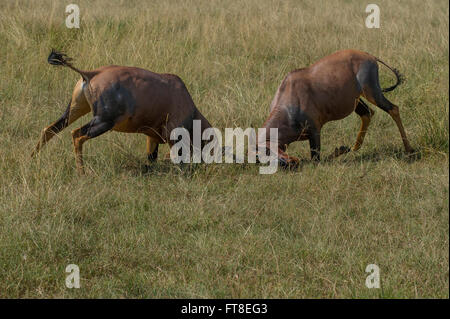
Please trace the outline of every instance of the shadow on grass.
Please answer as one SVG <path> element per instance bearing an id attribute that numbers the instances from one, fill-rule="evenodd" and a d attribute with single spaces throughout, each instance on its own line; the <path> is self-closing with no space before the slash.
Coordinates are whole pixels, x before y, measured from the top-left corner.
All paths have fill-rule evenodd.
<path id="1" fill-rule="evenodd" d="M 201 163 L 174 164 L 169 160 L 161 160 L 153 163 L 141 161 L 135 162 L 130 162 L 118 169 L 121 171 L 130 173 L 135 176 L 162 176 L 167 175 L 178 176 L 188 178 L 192 178 L 199 173 L 203 173 L 211 167 L 210 164 Z M 257 164 L 241 163 L 233 163 L 233 170 L 235 173 L 241 171 L 247 171 L 251 166 Z M 225 165 L 223 164 L 212 164 L 215 168 L 212 170 L 221 169 L 221 165 Z"/>
<path id="2" fill-rule="evenodd" d="M 305 158 L 301 158 L 298 167 L 283 168 L 281 171 L 290 172 L 300 172 L 304 166 L 323 164 L 331 164 L 337 161 L 341 163 L 349 163 L 372 162 L 377 162 L 388 159 L 390 157 L 408 163 L 412 163 L 421 160 L 423 152 L 419 149 L 417 149 L 411 154 L 406 153 L 402 147 L 388 146 L 384 146 L 384 147 L 372 149 L 366 152 L 356 151 L 358 152 L 349 152 L 336 157 L 334 157 L 335 151 L 327 156 L 324 156 L 320 162 L 315 162 L 310 159 Z M 351 154 L 355 155 L 350 156 Z"/>
<path id="3" fill-rule="evenodd" d="M 420 149 L 416 149 L 414 152 L 409 154 L 405 152 L 403 147 L 388 146 L 384 146 L 379 148 L 375 148 L 368 151 L 362 152 L 360 151 L 347 153 L 349 154 L 354 153 L 356 154 L 353 156 L 347 156 L 343 155 L 342 162 L 346 163 L 359 162 L 378 162 L 382 160 L 388 159 L 390 157 L 394 158 L 397 160 L 402 161 L 408 163 L 413 163 L 420 160 L 422 157 L 422 152 Z"/>
<path id="4" fill-rule="evenodd" d="M 341 155 L 334 159 L 332 155 L 327 156 L 320 162 L 315 162 L 307 158 L 300 158 L 299 166 L 286 168 L 279 166 L 278 172 L 301 172 L 304 166 L 315 165 L 322 163 L 330 164 L 336 161 L 343 163 L 378 162 L 386 159 L 392 157 L 398 160 L 408 163 L 414 163 L 422 158 L 422 150 L 417 150 L 411 154 L 407 154 L 402 147 L 386 146 L 379 148 L 375 148 L 365 152 L 351 152 Z M 175 164 L 168 160 L 160 160 L 153 163 L 141 161 L 129 162 L 118 170 L 128 172 L 136 176 L 152 176 L 172 175 L 190 178 L 194 177 L 199 172 L 207 170 L 208 164 L 200 163 Z M 240 171 L 245 171 L 250 169 L 250 167 L 263 165 L 261 164 L 241 163 L 233 163 L 233 167 Z M 214 164 L 218 166 L 223 164 Z M 353 156 L 348 156 L 353 153 Z"/>
<path id="5" fill-rule="evenodd" d="M 186 164 L 175 164 L 168 160 L 163 160 L 152 163 L 139 162 L 134 165 L 128 165 L 124 169 L 133 171 L 137 175 L 149 176 L 160 175 L 167 175 L 167 174 L 180 176 L 187 177 L 193 177 L 197 171 L 201 170 L 201 164 L 194 163 Z"/>

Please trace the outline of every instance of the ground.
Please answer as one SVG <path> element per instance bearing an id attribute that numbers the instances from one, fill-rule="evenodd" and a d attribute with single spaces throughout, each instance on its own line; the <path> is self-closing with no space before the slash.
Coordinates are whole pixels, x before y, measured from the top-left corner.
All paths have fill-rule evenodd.
<path id="1" fill-rule="evenodd" d="M 215 1 L 71 1 L 80 5 L 80 29 L 65 28 L 65 1 L 9 1 L 0 2 L 0 262 L 0 297 L 53 298 L 96 297 L 181 298 L 449 298 L 449 134 L 448 1 L 379 1 L 381 24 L 379 29 L 365 28 L 366 3 L 359 1 Z M 302 159 L 300 170 L 260 176 L 256 164 L 178 166 L 163 160 L 149 166 L 145 154 L 145 137 L 137 134 L 108 133 L 85 143 L 86 176 L 77 175 L 70 132 L 90 120 L 91 114 L 75 123 L 50 142 L 35 159 L 29 157 L 42 129 L 58 118 L 65 109 L 79 75 L 68 69 L 51 66 L 45 61 L 52 47 L 74 56 L 76 66 L 86 70 L 110 64 L 142 67 L 157 72 L 178 74 L 185 82 L 197 106 L 215 127 L 261 127 L 278 85 L 290 70 L 310 65 L 317 59 L 341 49 L 353 48 L 369 52 L 404 73 L 407 82 L 385 96 L 399 106 L 408 137 L 420 156 L 406 157 L 398 130 L 389 115 L 374 106 L 376 112 L 361 150 L 318 165 L 310 164 L 308 142 L 292 144 L 287 152 Z M 323 153 L 331 153 L 335 147 L 353 144 L 361 121 L 354 113 L 343 120 L 327 124 L 322 131 Z M 81 289 L 66 289 L 67 264 L 80 266 Z M 380 267 L 381 289 L 368 289 L 365 283 L 369 263 Z M 395 79 L 386 68 L 380 67 L 382 87 L 393 85 Z"/>

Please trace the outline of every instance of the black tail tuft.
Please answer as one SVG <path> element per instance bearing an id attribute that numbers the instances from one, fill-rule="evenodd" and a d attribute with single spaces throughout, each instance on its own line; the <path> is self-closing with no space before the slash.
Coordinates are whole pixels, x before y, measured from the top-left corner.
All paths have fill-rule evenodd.
<path id="1" fill-rule="evenodd" d="M 64 66 L 71 65 L 70 62 L 73 59 L 69 57 L 65 54 L 61 52 L 58 52 L 55 50 L 53 48 L 49 56 L 48 57 L 48 63 L 52 65 L 62 65 Z"/>
<path id="2" fill-rule="evenodd" d="M 403 74 L 401 74 L 399 70 L 395 68 L 391 68 L 389 67 L 395 75 L 397 79 L 397 83 L 394 85 L 390 87 L 382 89 L 382 92 L 389 92 L 395 89 L 396 87 L 405 82 L 405 78 Z"/>

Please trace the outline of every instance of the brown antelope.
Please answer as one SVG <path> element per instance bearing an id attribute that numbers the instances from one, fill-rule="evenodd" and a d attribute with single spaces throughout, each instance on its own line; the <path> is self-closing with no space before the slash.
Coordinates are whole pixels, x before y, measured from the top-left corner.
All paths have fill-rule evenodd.
<path id="1" fill-rule="evenodd" d="M 98 136 L 110 130 L 129 133 L 141 133 L 147 135 L 147 153 L 149 161 L 156 161 L 158 153 L 158 145 L 168 142 L 172 146 L 174 142 L 170 140 L 170 133 L 174 128 L 185 127 L 192 136 L 193 120 L 200 120 L 202 131 L 212 126 L 196 107 L 184 83 L 178 76 L 170 74 L 158 74 L 141 68 L 110 65 L 90 71 L 82 71 L 72 65 L 71 60 L 67 55 L 52 50 L 48 58 L 48 63 L 58 66 L 66 66 L 80 74 L 82 78 L 76 84 L 70 101 L 65 112 L 60 119 L 44 129 L 41 137 L 32 155 L 36 154 L 50 139 L 79 118 L 92 111 L 94 117 L 88 124 L 72 131 L 72 135 L 77 167 L 80 172 L 84 173 L 82 154 L 82 146 L 87 140 Z"/>
<path id="2" fill-rule="evenodd" d="M 354 111 L 361 117 L 361 126 L 352 150 L 356 152 L 361 146 L 374 111 L 361 99 L 361 96 L 388 113 L 396 123 L 401 135 L 406 152 L 412 153 L 413 151 L 407 138 L 399 114 L 399 108 L 386 99 L 382 92 L 390 92 L 403 81 L 400 73 L 377 58 L 367 53 L 354 50 L 343 50 L 323 58 L 309 67 L 292 71 L 285 78 L 280 85 L 270 106 L 270 114 L 264 125 L 267 130 L 274 128 L 278 128 L 278 157 L 280 165 L 286 167 L 298 167 L 299 159 L 286 153 L 287 146 L 294 141 L 309 140 L 311 155 L 311 159 L 320 161 L 320 132 L 323 125 L 329 121 L 343 119 Z M 377 61 L 381 63 L 394 73 L 397 79 L 397 83 L 389 88 L 381 89 L 379 82 Z M 331 157 L 336 157 L 350 151 L 349 147 L 341 146 Z"/>

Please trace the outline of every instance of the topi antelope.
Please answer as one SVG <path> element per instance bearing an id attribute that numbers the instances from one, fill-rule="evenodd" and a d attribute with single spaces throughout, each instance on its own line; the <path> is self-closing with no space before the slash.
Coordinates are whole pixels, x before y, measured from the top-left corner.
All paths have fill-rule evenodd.
<path id="1" fill-rule="evenodd" d="M 385 98 L 382 92 L 390 92 L 403 82 L 400 73 L 377 58 L 367 53 L 354 50 L 344 50 L 325 57 L 308 67 L 290 72 L 281 83 L 270 106 L 270 114 L 264 125 L 268 132 L 270 128 L 278 128 L 278 138 L 277 145 L 272 145 L 277 151 L 280 165 L 284 167 L 298 167 L 299 159 L 286 153 L 287 146 L 292 142 L 304 140 L 309 140 L 311 158 L 316 161 L 320 161 L 320 131 L 324 124 L 330 121 L 342 119 L 349 115 L 354 111 L 361 117 L 361 126 L 352 150 L 357 151 L 361 146 L 374 111 L 360 98 L 361 96 L 388 113 L 394 120 L 400 132 L 406 152 L 411 154 L 413 151 L 408 140 L 400 118 L 398 107 Z M 381 89 L 379 82 L 377 61 L 383 64 L 393 72 L 397 79 L 397 83 L 389 88 Z M 342 146 L 333 153 L 332 158 L 351 151 L 348 147 Z M 270 147 L 270 141 L 259 141 Z"/>
<path id="2" fill-rule="evenodd" d="M 173 143 L 170 139 L 170 133 L 174 128 L 185 127 L 192 136 L 193 120 L 200 120 L 202 131 L 212 126 L 196 107 L 184 83 L 178 76 L 170 74 L 158 74 L 141 68 L 110 65 L 90 71 L 82 71 L 72 65 L 71 60 L 67 55 L 52 50 L 48 58 L 49 64 L 68 67 L 81 75 L 81 79 L 77 83 L 72 94 L 72 98 L 60 119 L 44 129 L 41 137 L 32 155 L 36 154 L 50 139 L 79 118 L 92 111 L 94 117 L 88 124 L 72 131 L 72 135 L 77 167 L 80 173 L 84 173 L 82 154 L 82 147 L 83 143 L 110 130 L 129 133 L 141 133 L 147 135 L 147 153 L 149 161 L 156 161 L 158 153 L 158 145 L 168 142 L 172 147 Z"/>

